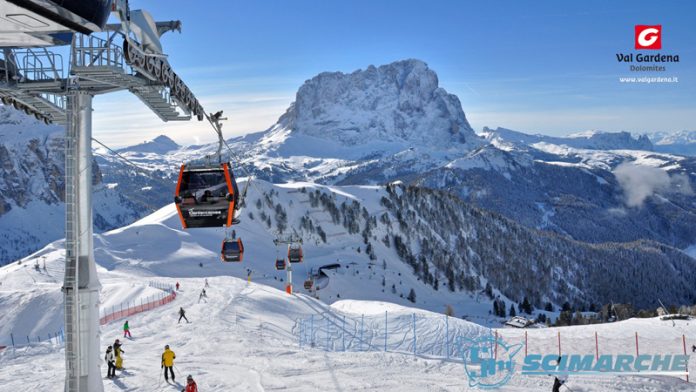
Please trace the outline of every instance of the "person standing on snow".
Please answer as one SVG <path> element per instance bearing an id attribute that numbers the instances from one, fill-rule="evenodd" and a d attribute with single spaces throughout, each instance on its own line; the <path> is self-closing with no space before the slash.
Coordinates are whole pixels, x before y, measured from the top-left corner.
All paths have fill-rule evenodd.
<path id="1" fill-rule="evenodd" d="M 114 378 L 115 376 L 116 365 L 115 364 L 115 358 L 114 354 L 112 350 L 112 346 L 108 346 L 108 347 L 105 354 L 105 360 L 107 363 L 108 367 L 107 374 L 107 378 Z"/>
<path id="2" fill-rule="evenodd" d="M 183 392 L 198 392 L 197 385 L 190 374 L 187 377 L 187 383 L 186 387 L 181 391 Z"/>
<path id="3" fill-rule="evenodd" d="M 205 288 L 208 288 L 209 287 L 209 283 L 207 277 L 205 280 Z"/>
<path id="4" fill-rule="evenodd" d="M 113 345 L 115 357 L 116 358 L 115 365 L 117 369 L 122 369 L 123 367 L 123 359 L 121 354 L 125 352 L 121 349 L 121 344 L 119 339 L 116 339 Z"/>
<path id="5" fill-rule="evenodd" d="M 123 326 L 124 335 L 124 339 L 126 337 L 132 338 L 131 334 L 129 330 L 129 324 L 128 320 L 126 320 Z"/>
<path id="6" fill-rule="evenodd" d="M 164 375 L 165 381 L 168 381 L 168 370 L 171 375 L 172 381 L 175 382 L 175 375 L 173 370 L 174 362 L 173 362 L 176 357 L 174 352 L 170 350 L 169 345 L 165 345 L 165 349 L 162 355 L 162 359 L 161 366 L 164 370 Z"/>
<path id="7" fill-rule="evenodd" d="M 179 290 L 180 286 L 179 282 L 177 281 L 175 286 L 177 291 Z"/>
<path id="8" fill-rule="evenodd" d="M 199 296 L 198 304 L 199 303 L 203 300 L 207 303 L 207 296 L 205 290 L 206 289 L 203 289 Z"/>
<path id="9" fill-rule="evenodd" d="M 567 374 L 557 374 L 554 378 L 554 383 L 552 387 L 552 392 L 560 392 L 560 387 L 566 383 L 568 376 Z M 557 360 L 557 366 L 558 366 L 560 371 L 560 369 L 561 357 L 559 356 Z"/>
<path id="10" fill-rule="evenodd" d="M 190 321 L 186 318 L 184 309 L 182 308 L 184 307 L 180 307 L 179 314 L 180 316 L 178 322 L 179 324 L 182 318 L 185 319 L 188 324 L 189 322 Z"/>

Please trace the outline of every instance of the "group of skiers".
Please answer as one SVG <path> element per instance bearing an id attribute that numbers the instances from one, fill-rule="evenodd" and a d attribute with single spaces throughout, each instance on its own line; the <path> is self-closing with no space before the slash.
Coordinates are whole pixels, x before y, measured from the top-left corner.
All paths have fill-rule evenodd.
<path id="1" fill-rule="evenodd" d="M 119 339 L 116 339 L 114 343 L 108 346 L 104 358 L 107 363 L 107 378 L 111 379 L 116 377 L 115 373 L 116 369 L 123 370 L 123 360 L 122 355 L 124 352 L 121 347 L 122 345 Z M 172 382 L 175 382 L 174 361 L 176 357 L 175 353 L 171 350 L 169 345 L 165 345 L 164 351 L 161 356 L 161 368 L 163 369 L 165 381 L 169 382 L 170 375 Z M 197 385 L 192 376 L 188 374 L 186 386 L 181 392 L 198 392 Z M 202 298 L 207 304 L 207 295 L 206 290 L 209 286 L 208 280 L 205 278 L 205 288 L 203 288 L 199 296 L 199 304 Z M 124 338 L 128 337 L 132 339 L 128 320 L 126 320 L 123 326 Z M 188 323 L 190 323 L 185 314 L 184 308 L 180 306 L 178 323 L 180 323 L 182 318 Z M 175 285 L 177 291 L 180 289 L 180 285 L 177 281 Z"/>
<path id="2" fill-rule="evenodd" d="M 124 353 L 121 347 L 122 345 L 119 339 L 116 339 L 113 345 L 108 346 L 105 356 L 105 360 L 107 363 L 108 368 L 107 371 L 107 378 L 114 378 L 116 369 L 123 370 L 123 362 L 122 353 Z M 126 321 L 124 328 L 126 327 L 128 322 Z"/>

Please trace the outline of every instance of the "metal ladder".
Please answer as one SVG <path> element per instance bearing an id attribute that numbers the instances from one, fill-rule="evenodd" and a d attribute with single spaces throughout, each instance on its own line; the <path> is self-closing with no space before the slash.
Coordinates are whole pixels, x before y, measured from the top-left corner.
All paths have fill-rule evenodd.
<path id="1" fill-rule="evenodd" d="M 78 174 L 76 153 L 77 149 L 77 128 L 71 125 L 75 122 L 71 121 L 66 128 L 65 151 L 65 198 L 66 212 L 65 275 L 64 279 L 65 323 L 64 331 L 65 335 L 66 369 L 67 373 L 65 391 L 79 391 L 80 374 L 78 352 L 79 354 L 79 334 L 75 334 L 79 320 L 78 289 L 78 270 L 77 265 L 78 257 L 77 240 L 79 233 L 78 223 L 74 219 L 77 215 L 77 194 L 78 190 L 76 186 Z M 71 111 L 71 115 L 75 115 L 75 111 Z"/>

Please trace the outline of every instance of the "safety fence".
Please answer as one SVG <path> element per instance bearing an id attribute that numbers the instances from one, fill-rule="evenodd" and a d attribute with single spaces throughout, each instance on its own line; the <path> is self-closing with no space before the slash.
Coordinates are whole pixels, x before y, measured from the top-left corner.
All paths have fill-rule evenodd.
<path id="1" fill-rule="evenodd" d="M 521 353 L 525 357 L 532 354 L 543 355 L 593 355 L 598 361 L 601 355 L 658 355 L 662 357 L 691 354 L 691 345 L 696 343 L 679 329 L 666 326 L 662 328 L 648 328 L 643 332 L 627 331 L 608 325 L 589 326 L 568 328 L 541 328 L 519 329 L 513 328 L 489 329 L 452 317 L 400 312 L 353 316 L 325 312 L 297 320 L 293 331 L 301 348 L 318 349 L 328 351 L 377 351 L 401 353 L 424 357 L 463 361 L 467 342 L 475 340 L 490 342 L 490 350 L 496 359 L 506 349 L 498 346 L 499 341 L 509 345 L 522 344 Z M 688 373 L 674 374 L 687 381 L 689 377 Z"/>
<path id="2" fill-rule="evenodd" d="M 681 329 L 666 325 L 659 328 L 647 328 L 641 332 L 626 330 L 610 324 L 602 324 L 595 328 L 588 326 L 571 329 L 560 328 L 516 329 L 500 329 L 493 332 L 496 343 L 500 337 L 507 343 L 523 345 L 522 353 L 526 356 L 531 354 L 548 355 L 564 355 L 575 354 L 585 356 L 591 355 L 598 361 L 602 355 L 622 356 L 633 355 L 637 358 L 642 355 L 668 357 L 676 355 L 691 355 L 691 346 L 694 342 L 694 336 L 688 337 Z M 496 359 L 501 349 L 496 345 L 492 349 Z M 689 381 L 689 372 L 682 374 L 681 378 Z"/>
<path id="3" fill-rule="evenodd" d="M 0 351 L 11 347 L 13 349 L 32 346 L 43 344 L 55 345 L 64 343 L 64 336 L 62 328 L 61 330 L 41 336 L 40 335 L 32 336 L 29 335 L 17 336 L 11 331 L 10 336 L 11 346 L 0 345 Z"/>
<path id="4" fill-rule="evenodd" d="M 104 325 L 110 322 L 121 319 L 168 304 L 176 299 L 176 293 L 173 286 L 158 282 L 150 281 L 148 286 L 162 290 L 163 292 L 158 294 L 149 296 L 145 298 L 140 298 L 140 301 L 129 301 L 103 309 L 100 319 L 100 325 Z"/>
<path id="5" fill-rule="evenodd" d="M 382 351 L 408 353 L 414 355 L 450 358 L 458 356 L 454 337 L 465 336 L 475 338 L 489 334 L 489 329 L 452 317 L 429 315 L 418 313 L 386 312 L 378 314 L 365 314 L 350 317 L 345 315 L 327 312 L 311 316 L 297 321 L 294 330 L 301 348 L 316 348 L 328 351 Z"/>
<path id="6" fill-rule="evenodd" d="M 162 290 L 161 293 L 143 298 L 138 301 L 125 302 L 118 305 L 102 309 L 99 321 L 101 325 L 139 313 L 153 309 L 171 302 L 176 298 L 176 293 L 173 286 L 159 282 L 151 281 L 147 286 Z M 10 337 L 11 346 L 0 345 L 0 352 L 10 347 L 14 349 L 45 344 L 56 345 L 62 345 L 64 342 L 64 333 L 62 327 L 59 331 L 42 335 L 33 336 L 27 335 L 18 336 L 11 332 Z"/>

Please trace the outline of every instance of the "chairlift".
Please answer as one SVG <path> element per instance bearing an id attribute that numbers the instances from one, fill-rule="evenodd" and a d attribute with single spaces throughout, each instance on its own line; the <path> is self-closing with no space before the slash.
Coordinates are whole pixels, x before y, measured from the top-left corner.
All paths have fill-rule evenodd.
<path id="1" fill-rule="evenodd" d="M 175 193 L 175 203 L 183 228 L 229 227 L 237 222 L 234 217 L 238 204 L 239 193 L 237 184 L 229 162 L 219 164 L 194 166 L 190 164 L 185 164 L 181 166 Z"/>
<path id="2" fill-rule="evenodd" d="M 244 247 L 241 238 L 234 239 L 226 238 L 222 244 L 221 257 L 222 261 L 229 262 L 242 262 L 243 258 L 244 251 Z"/>
<path id="3" fill-rule="evenodd" d="M 288 261 L 291 263 L 299 263 L 303 261 L 303 253 L 301 245 L 297 244 L 293 244 L 288 246 Z"/>

